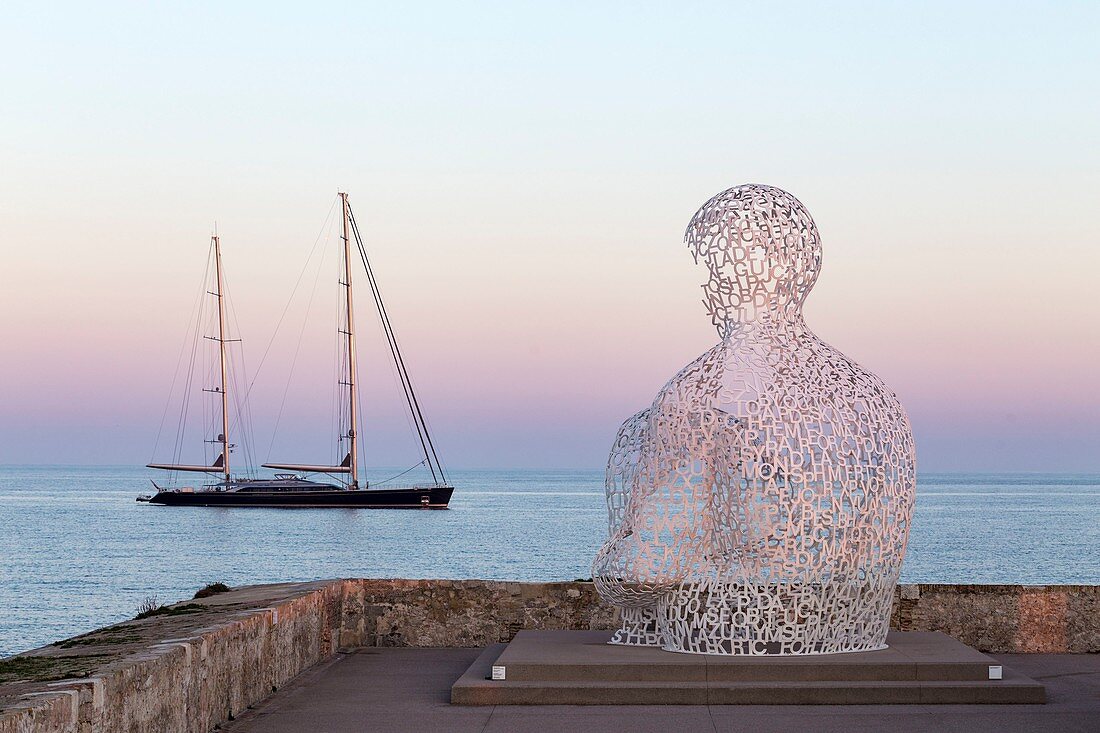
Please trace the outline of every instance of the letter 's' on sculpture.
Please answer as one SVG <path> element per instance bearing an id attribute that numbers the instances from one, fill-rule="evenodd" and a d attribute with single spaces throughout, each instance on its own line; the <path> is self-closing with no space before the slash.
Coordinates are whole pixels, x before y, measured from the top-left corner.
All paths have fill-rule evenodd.
<path id="1" fill-rule="evenodd" d="M 775 187 L 751 184 L 734 187 L 711 198 L 692 218 L 684 237 L 695 258 L 709 269 L 703 297 L 721 341 L 674 376 L 646 409 L 629 418 L 619 430 L 606 467 L 610 538 L 595 557 L 593 576 L 601 596 L 621 608 L 623 624 L 611 643 L 660 646 L 671 651 L 717 654 L 816 654 L 884 649 L 894 590 L 906 548 L 915 495 L 915 447 L 906 413 L 895 395 L 883 382 L 819 338 L 805 325 L 800 308 L 820 273 L 821 249 L 817 227 L 803 205 L 792 195 Z"/>

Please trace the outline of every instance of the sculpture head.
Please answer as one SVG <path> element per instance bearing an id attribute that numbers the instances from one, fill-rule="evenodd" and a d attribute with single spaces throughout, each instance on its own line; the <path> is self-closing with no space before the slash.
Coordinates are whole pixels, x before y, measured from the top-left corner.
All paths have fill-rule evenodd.
<path id="1" fill-rule="evenodd" d="M 760 184 L 744 184 L 719 193 L 704 204 L 692 218 L 685 233 L 685 241 L 697 262 L 703 262 L 709 270 L 709 279 L 704 285 L 705 303 L 721 338 L 728 337 L 740 322 L 784 320 L 800 314 L 802 304 L 817 279 L 821 264 L 821 247 L 817 227 L 801 201 L 782 189 Z"/>

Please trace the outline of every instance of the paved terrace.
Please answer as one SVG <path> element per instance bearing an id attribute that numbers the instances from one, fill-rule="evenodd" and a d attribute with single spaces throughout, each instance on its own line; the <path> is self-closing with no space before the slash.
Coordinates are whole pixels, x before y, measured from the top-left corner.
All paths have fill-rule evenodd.
<path id="1" fill-rule="evenodd" d="M 381 648 L 342 653 L 304 673 L 273 696 L 220 729 L 232 733 L 266 733 L 372 731 L 522 732 L 585 731 L 602 732 L 774 731 L 825 732 L 887 731 L 894 733 L 941 731 L 992 732 L 1027 731 L 1100 732 L 1100 654 L 1002 654 L 993 656 L 1009 667 L 1046 684 L 1049 703 L 1044 705 L 752 706 L 521 706 L 465 707 L 449 705 L 451 685 L 477 657 L 479 649 Z"/>

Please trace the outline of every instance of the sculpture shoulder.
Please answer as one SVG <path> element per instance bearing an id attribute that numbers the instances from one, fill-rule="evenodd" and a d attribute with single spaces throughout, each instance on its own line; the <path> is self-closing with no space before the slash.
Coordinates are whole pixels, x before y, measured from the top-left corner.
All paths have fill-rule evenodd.
<path id="1" fill-rule="evenodd" d="M 634 414 L 623 422 L 620 427 L 617 434 L 617 438 L 635 434 L 639 429 L 643 428 L 648 419 L 651 408 L 647 407 Z"/>
<path id="2" fill-rule="evenodd" d="M 862 402 L 862 408 L 875 415 L 901 418 L 908 424 L 908 417 L 897 394 L 876 374 L 863 366 L 832 345 L 814 336 L 818 344 L 812 351 L 816 357 L 813 362 L 822 384 L 831 384 L 836 386 L 836 393 L 847 401 Z"/>
<path id="3" fill-rule="evenodd" d="M 655 397 L 651 410 L 660 411 L 671 400 L 697 392 L 712 392 L 719 388 L 728 371 L 732 346 L 726 342 L 719 342 L 680 370 L 668 381 Z"/>
<path id="4" fill-rule="evenodd" d="M 616 435 L 609 457 L 608 470 L 613 471 L 621 468 L 627 464 L 633 464 L 637 462 L 646 437 L 650 412 L 650 408 L 645 408 L 625 420 L 620 427 Z"/>

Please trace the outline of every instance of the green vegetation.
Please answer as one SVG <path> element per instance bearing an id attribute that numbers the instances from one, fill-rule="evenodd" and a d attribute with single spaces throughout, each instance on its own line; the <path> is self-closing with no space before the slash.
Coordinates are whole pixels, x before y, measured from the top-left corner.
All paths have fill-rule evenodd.
<path id="1" fill-rule="evenodd" d="M 224 583 L 220 582 L 215 582 L 207 585 L 195 593 L 193 597 L 195 599 L 201 599 L 221 593 L 229 592 L 232 589 Z"/>
<path id="2" fill-rule="evenodd" d="M 137 618 L 143 618 L 147 615 L 150 615 L 152 612 L 161 607 L 158 596 L 154 594 L 145 598 L 138 607 L 138 613 Z"/>
<path id="3" fill-rule="evenodd" d="M 208 606 L 200 604 L 186 604 L 179 606 L 160 606 L 150 609 L 142 610 L 134 619 L 142 619 L 157 616 L 176 616 L 202 612 L 208 610 Z"/>
<path id="4" fill-rule="evenodd" d="M 18 656 L 0 660 L 0 683 L 23 681 L 39 682 L 86 677 L 104 662 L 103 658 L 113 656 L 109 654 L 89 654 L 81 655 L 52 657 L 42 656 Z"/>
<path id="5" fill-rule="evenodd" d="M 122 644 L 140 641 L 141 637 L 133 627 L 116 626 L 95 631 L 87 634 L 56 642 L 51 645 L 64 649 L 80 646 L 93 646 Z"/>

